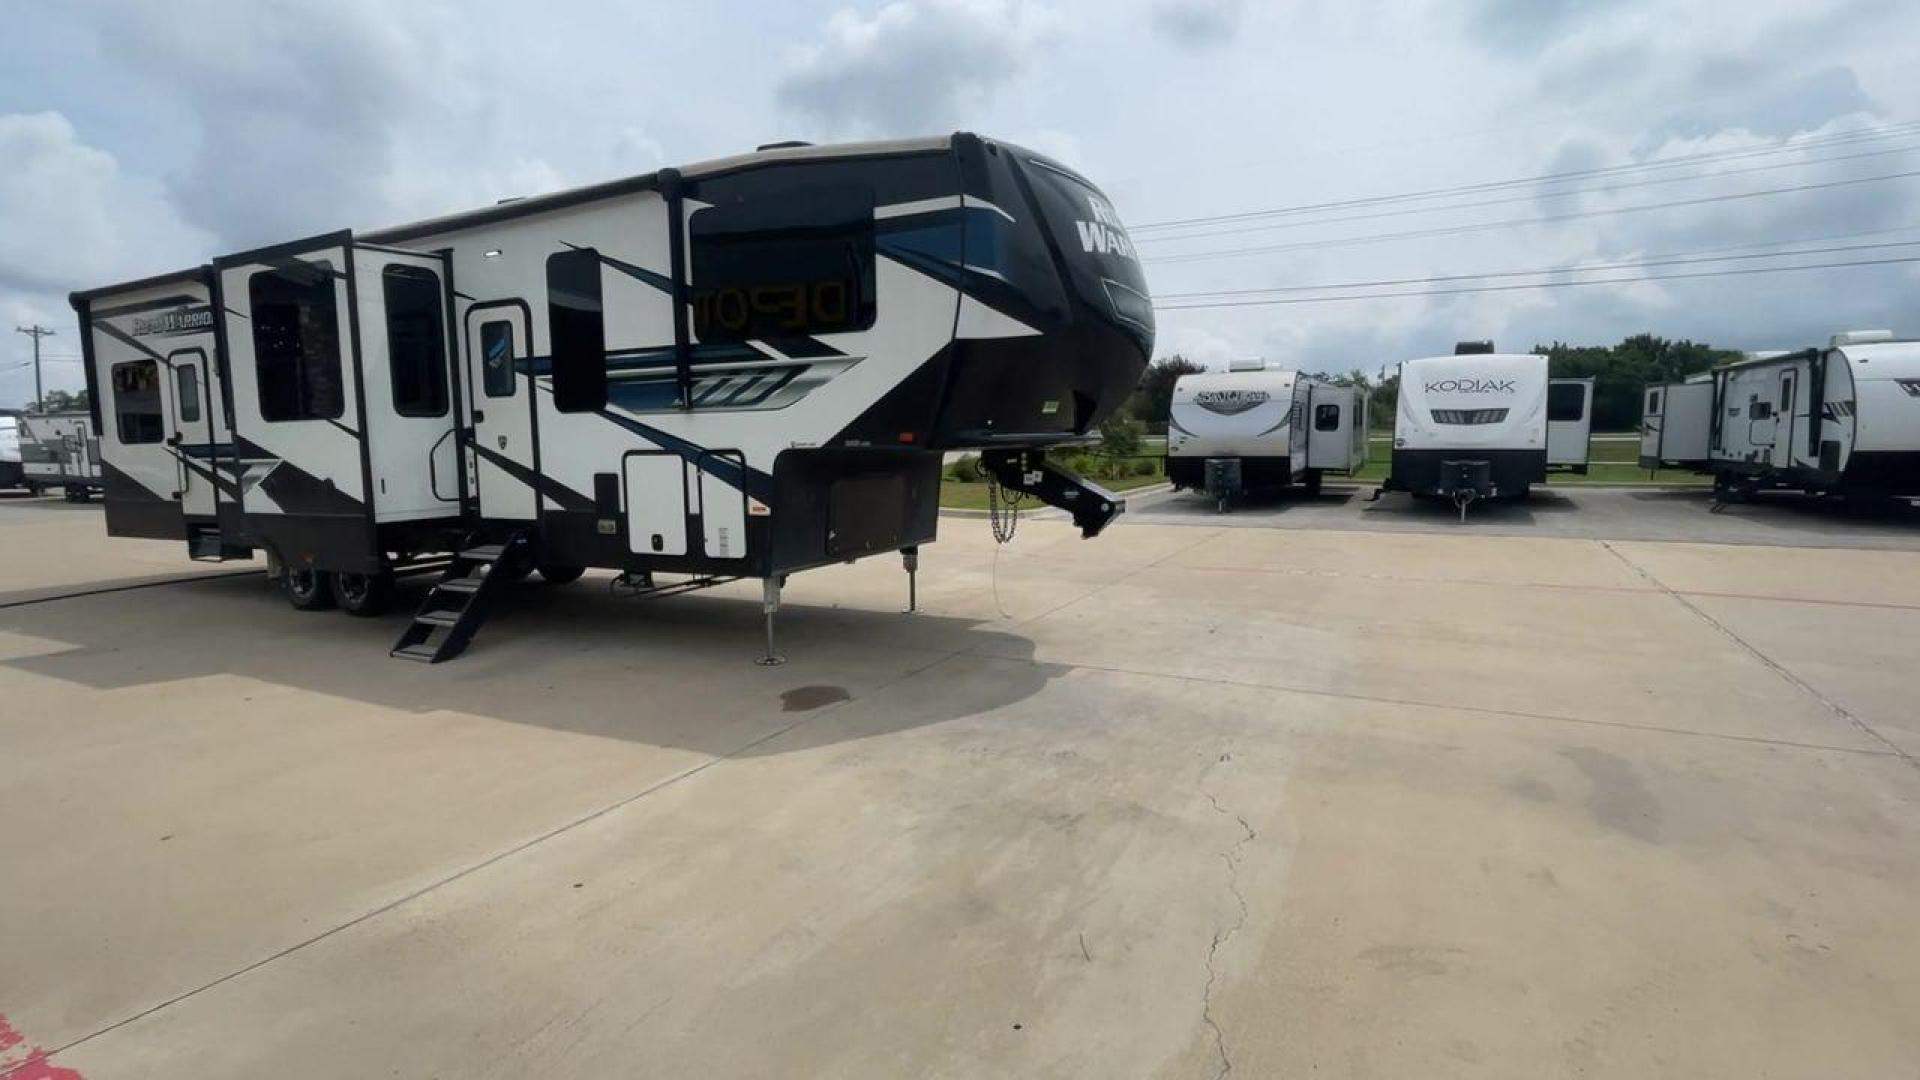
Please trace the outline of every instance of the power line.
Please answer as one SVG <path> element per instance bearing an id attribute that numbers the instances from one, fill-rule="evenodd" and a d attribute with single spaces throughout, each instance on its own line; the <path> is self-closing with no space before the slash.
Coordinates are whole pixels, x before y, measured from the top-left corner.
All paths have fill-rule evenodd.
<path id="1" fill-rule="evenodd" d="M 1198 252 L 1187 252 L 1147 258 L 1149 262 L 1176 263 L 1286 251 L 1323 248 L 1411 239 L 1447 236 L 1623 214 L 1745 200 L 1809 191 L 1832 189 L 1920 176 L 1920 170 L 1896 173 L 1654 203 L 1572 212 L 1562 214 L 1397 232 Z"/>
<path id="2" fill-rule="evenodd" d="M 1751 166 L 1703 175 L 1653 178 L 1623 183 L 1531 193 L 1440 206 L 1414 207 L 1377 211 L 1371 213 L 1246 225 L 1223 222 L 1214 225 L 1231 227 L 1206 231 L 1144 237 L 1135 241 L 1141 245 L 1311 227 L 1320 225 L 1463 210 L 1656 186 L 1694 182 L 1775 170 L 1800 168 L 1908 153 L 1920 148 L 1920 143 L 1826 158 Z"/>
<path id="3" fill-rule="evenodd" d="M 1573 281 L 1535 283 L 1318 297 L 1298 297 L 1210 302 L 1155 306 L 1158 311 L 1174 311 L 1413 298 L 1616 284 L 1637 284 L 1647 282 L 1756 275 L 1762 274 L 1920 263 L 1920 255 L 1889 259 L 1848 261 L 1780 267 L 1765 267 Z"/>
<path id="4" fill-rule="evenodd" d="M 1345 289 L 1378 288 L 1412 284 L 1433 284 L 1460 281 L 1535 276 L 1564 273 L 1573 274 L 1694 264 L 1774 259 L 1800 256 L 1903 248 L 1920 246 L 1920 240 L 1853 245 L 1736 255 L 1711 254 L 1705 252 L 1650 256 L 1644 259 L 1609 263 L 1558 266 L 1527 270 L 1513 270 L 1310 285 L 1295 285 L 1250 289 L 1220 290 L 1162 294 L 1155 300 L 1178 300 L 1301 292 L 1319 292 Z"/>
<path id="5" fill-rule="evenodd" d="M 1711 152 L 1652 161 L 1561 172 L 1401 193 L 1154 222 L 1132 226 L 1129 231 L 1134 233 L 1199 224 L 1308 213 L 1472 193 L 1510 187 L 1682 167 L 1694 164 L 1713 163 L 1804 151 L 1810 149 L 1904 137 L 1920 131 L 1920 121 L 1812 137 L 1775 146 Z"/>

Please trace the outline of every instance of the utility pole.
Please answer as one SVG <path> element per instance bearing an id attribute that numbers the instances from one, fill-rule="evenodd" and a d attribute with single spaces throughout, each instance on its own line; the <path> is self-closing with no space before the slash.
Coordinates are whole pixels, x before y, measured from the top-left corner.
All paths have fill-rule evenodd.
<path id="1" fill-rule="evenodd" d="M 44 398 L 42 382 L 40 346 L 42 338 L 55 335 L 55 330 L 35 324 L 29 327 L 16 327 L 16 332 L 27 334 L 33 338 L 35 389 L 34 412 L 44 411 Z"/>

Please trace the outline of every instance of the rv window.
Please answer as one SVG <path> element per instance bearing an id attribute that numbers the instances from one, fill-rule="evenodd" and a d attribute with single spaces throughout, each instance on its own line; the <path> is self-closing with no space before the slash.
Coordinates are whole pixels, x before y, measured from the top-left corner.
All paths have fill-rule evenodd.
<path id="1" fill-rule="evenodd" d="M 603 409 L 607 401 L 607 389 L 601 271 L 598 253 L 593 249 L 578 249 L 551 255 L 547 261 L 549 324 L 555 406 L 561 412 L 588 412 Z"/>
<path id="2" fill-rule="evenodd" d="M 726 342 L 856 331 L 872 326 L 876 317 L 872 190 L 844 185 L 790 189 L 750 201 L 722 203 L 691 215 L 691 301 L 695 335 L 703 342 Z"/>
<path id="3" fill-rule="evenodd" d="M 187 362 L 175 367 L 177 407 L 177 420 L 181 423 L 194 423 L 201 419 L 201 411 L 199 381 L 199 368 L 195 363 Z"/>
<path id="4" fill-rule="evenodd" d="M 256 272 L 248 282 L 260 415 L 269 422 L 340 418 L 345 413 L 339 333 L 333 276 L 329 267 L 305 265 Z"/>
<path id="5" fill-rule="evenodd" d="M 1647 394 L 1646 403 L 1644 411 L 1646 415 L 1658 415 L 1660 410 L 1660 391 L 1656 390 L 1650 390 Z"/>
<path id="6" fill-rule="evenodd" d="M 438 417 L 448 414 L 449 394 L 441 290 L 438 276 L 424 268 L 394 265 L 383 270 L 382 283 L 386 314 L 389 375 L 395 410 L 401 417 Z"/>
<path id="7" fill-rule="evenodd" d="M 510 397 L 515 393 L 516 385 L 513 324 L 505 319 L 482 323 L 480 330 L 480 343 L 485 393 L 490 397 Z"/>
<path id="8" fill-rule="evenodd" d="M 1340 423 L 1340 409 L 1337 404 L 1325 403 L 1315 407 L 1315 430 L 1325 432 L 1337 431 Z"/>
<path id="9" fill-rule="evenodd" d="M 1585 385 L 1578 383 L 1556 383 L 1549 386 L 1548 415 L 1549 421 L 1561 422 L 1568 421 L 1579 421 L 1585 414 Z"/>
<path id="10" fill-rule="evenodd" d="M 111 370 L 115 416 L 119 441 L 125 445 L 161 442 L 164 434 L 158 362 L 148 359 L 115 364 Z"/>

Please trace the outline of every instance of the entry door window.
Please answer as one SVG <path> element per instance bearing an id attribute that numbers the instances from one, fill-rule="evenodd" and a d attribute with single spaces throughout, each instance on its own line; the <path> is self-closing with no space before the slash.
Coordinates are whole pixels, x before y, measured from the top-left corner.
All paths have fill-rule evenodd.
<path id="1" fill-rule="evenodd" d="M 199 366 L 192 362 L 179 363 L 175 370 L 178 421 L 183 424 L 199 422 L 201 418 Z"/>
<path id="2" fill-rule="evenodd" d="M 480 329 L 480 346 L 482 359 L 484 391 L 488 397 L 511 397 L 516 391 L 516 377 L 514 367 L 514 333 L 512 321 L 504 320 L 493 320 L 482 323 Z"/>

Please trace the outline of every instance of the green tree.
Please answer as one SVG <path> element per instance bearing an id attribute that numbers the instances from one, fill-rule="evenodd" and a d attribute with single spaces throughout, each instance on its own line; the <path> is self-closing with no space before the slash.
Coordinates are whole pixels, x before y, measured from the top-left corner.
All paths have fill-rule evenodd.
<path id="1" fill-rule="evenodd" d="M 1164 424 L 1168 418 L 1174 386 L 1180 376 L 1205 370 L 1204 366 L 1176 354 L 1153 362 L 1145 371 L 1138 386 L 1128 402 L 1128 410 L 1134 418 L 1149 423 Z"/>

